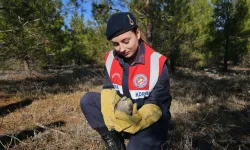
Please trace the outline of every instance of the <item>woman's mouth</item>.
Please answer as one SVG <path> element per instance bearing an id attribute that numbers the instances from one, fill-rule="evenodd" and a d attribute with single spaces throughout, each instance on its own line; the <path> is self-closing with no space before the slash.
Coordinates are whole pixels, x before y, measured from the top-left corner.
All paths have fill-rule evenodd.
<path id="1" fill-rule="evenodd" d="M 127 52 L 122 53 L 123 56 L 126 56 L 130 53 Z"/>

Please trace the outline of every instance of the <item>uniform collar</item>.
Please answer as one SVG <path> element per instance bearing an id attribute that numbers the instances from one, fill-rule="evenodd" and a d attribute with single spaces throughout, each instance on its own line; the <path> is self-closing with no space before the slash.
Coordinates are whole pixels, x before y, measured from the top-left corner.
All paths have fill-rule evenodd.
<path id="1" fill-rule="evenodd" d="M 145 44 L 144 42 L 140 40 L 139 42 L 139 46 L 137 55 L 135 59 L 135 61 L 131 66 L 138 64 L 144 64 L 145 62 Z M 124 58 L 124 57 L 119 54 L 119 53 L 114 50 L 113 53 L 114 51 L 114 55 L 117 60 L 118 60 L 121 65 L 123 65 L 125 63 Z"/>

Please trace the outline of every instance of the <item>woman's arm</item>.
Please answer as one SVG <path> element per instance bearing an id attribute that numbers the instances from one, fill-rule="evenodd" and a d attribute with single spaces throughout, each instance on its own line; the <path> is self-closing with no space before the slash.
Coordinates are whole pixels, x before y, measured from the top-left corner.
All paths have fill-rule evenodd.
<path id="1" fill-rule="evenodd" d="M 170 119 L 171 117 L 170 113 L 169 111 L 172 98 L 170 92 L 170 79 L 166 63 L 163 68 L 162 72 L 157 83 L 147 99 L 144 100 L 144 105 L 149 104 L 154 104 L 160 107 L 160 108 L 162 112 L 162 116 L 163 114 L 164 119 Z"/>
<path id="2" fill-rule="evenodd" d="M 105 89 L 107 89 L 114 88 L 112 82 L 111 82 L 106 68 L 105 66 L 104 73 L 104 83 L 102 88 Z"/>
<path id="3" fill-rule="evenodd" d="M 157 83 L 153 90 L 148 98 L 144 100 L 144 104 L 136 111 L 133 110 L 133 115 L 131 116 L 128 115 L 123 112 L 117 111 L 116 109 L 115 113 L 116 119 L 125 120 L 123 121 L 130 122 L 131 126 L 123 131 L 127 132 L 132 133 L 132 134 L 138 132 L 138 131 L 148 127 L 159 120 L 162 116 L 165 119 L 170 119 L 170 114 L 169 109 L 171 100 L 171 96 L 169 92 L 169 75 L 167 70 L 167 66 L 165 65 Z"/>

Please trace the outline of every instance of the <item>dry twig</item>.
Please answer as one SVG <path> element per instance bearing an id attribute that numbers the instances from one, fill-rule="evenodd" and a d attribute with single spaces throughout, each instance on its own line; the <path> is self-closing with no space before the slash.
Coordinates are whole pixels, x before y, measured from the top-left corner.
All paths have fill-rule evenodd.
<path id="1" fill-rule="evenodd" d="M 46 126 L 39 123 L 35 122 L 36 125 L 44 129 L 50 130 L 61 134 L 64 135 L 65 135 L 67 134 L 63 132 L 58 130 L 47 127 Z"/>

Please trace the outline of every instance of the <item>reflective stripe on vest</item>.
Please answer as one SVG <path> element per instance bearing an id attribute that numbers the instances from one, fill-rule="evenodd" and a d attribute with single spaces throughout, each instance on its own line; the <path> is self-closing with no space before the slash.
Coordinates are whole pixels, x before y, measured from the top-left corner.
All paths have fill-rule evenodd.
<path id="1" fill-rule="evenodd" d="M 110 71 L 114 57 L 113 52 L 112 50 L 111 53 L 110 51 L 107 59 L 106 62 L 105 66 L 106 65 L 107 72 L 109 73 L 109 77 L 110 75 Z"/>

